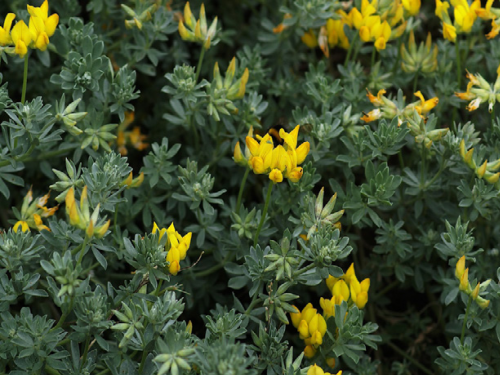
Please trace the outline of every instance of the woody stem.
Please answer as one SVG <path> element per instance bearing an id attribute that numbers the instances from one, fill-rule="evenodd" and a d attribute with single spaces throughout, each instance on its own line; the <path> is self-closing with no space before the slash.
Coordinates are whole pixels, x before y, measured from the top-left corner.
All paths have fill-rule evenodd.
<path id="1" fill-rule="evenodd" d="M 26 93 L 27 84 L 28 68 L 28 54 L 26 54 L 24 58 L 24 70 L 23 81 L 22 92 L 21 103 L 23 104 L 25 103 Z"/>
<path id="2" fill-rule="evenodd" d="M 265 204 L 263 213 L 262 214 L 260 222 L 255 235 L 254 242 L 253 246 L 255 247 L 257 244 L 260 232 L 265 220 L 267 214 L 268 208 L 270 201 L 271 194 L 274 183 L 270 180 L 269 186 L 267 192 Z"/>

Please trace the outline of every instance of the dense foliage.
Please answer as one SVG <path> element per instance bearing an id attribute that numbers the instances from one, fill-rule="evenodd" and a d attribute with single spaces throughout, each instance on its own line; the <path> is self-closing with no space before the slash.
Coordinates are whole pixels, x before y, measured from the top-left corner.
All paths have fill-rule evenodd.
<path id="1" fill-rule="evenodd" d="M 500 374 L 500 183 L 500 122 L 495 104 L 500 98 L 500 9 L 494 0 L 269 0 L 199 1 L 145 0 L 10 0 L 0 2 L 0 227 L 0 374 L 304 374 Z"/>

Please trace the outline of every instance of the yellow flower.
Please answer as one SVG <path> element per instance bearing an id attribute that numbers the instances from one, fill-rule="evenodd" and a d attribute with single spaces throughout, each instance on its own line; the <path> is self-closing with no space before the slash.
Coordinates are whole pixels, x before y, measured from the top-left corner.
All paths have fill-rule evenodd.
<path id="1" fill-rule="evenodd" d="M 323 371 L 320 367 L 315 364 L 311 366 L 310 366 L 308 370 L 307 375 L 333 375 L 331 374 Z M 342 375 L 342 371 L 339 371 L 336 375 Z M 327 363 L 330 367 L 334 367 L 329 365 L 331 364 L 329 362 L 328 364 L 328 359 L 327 358 Z M 335 365 L 335 361 L 333 358 L 333 365 Z"/>
<path id="2" fill-rule="evenodd" d="M 410 16 L 414 16 L 418 14 L 420 9 L 421 4 L 421 0 L 402 0 L 402 4 L 404 8 L 408 13 Z"/>
<path id="3" fill-rule="evenodd" d="M 49 43 L 49 39 L 54 33 L 58 24 L 59 20 L 58 14 L 52 14 L 49 18 L 48 13 L 48 6 L 49 8 L 48 0 L 45 0 L 40 7 L 35 7 L 28 5 L 27 8 L 30 15 L 29 26 L 29 30 L 36 47 L 42 51 L 45 51 Z"/>
<path id="4" fill-rule="evenodd" d="M 318 40 L 316 35 L 312 29 L 309 29 L 301 38 L 302 42 L 308 46 L 310 48 L 314 48 L 318 46 Z"/>
<path id="5" fill-rule="evenodd" d="M 272 183 L 279 183 L 283 181 L 283 176 L 282 172 L 278 169 L 277 170 L 276 168 L 272 170 L 269 175 L 270 180 L 274 182 Z"/>
<path id="6" fill-rule="evenodd" d="M 482 18 L 484 20 L 492 20 L 498 18 L 495 14 L 491 12 L 491 8 L 494 1 L 495 0 L 487 0 L 485 7 L 476 9 L 476 13 L 478 17 Z"/>
<path id="7" fill-rule="evenodd" d="M 273 33 L 277 34 L 282 32 L 288 27 L 282 22 L 277 26 L 273 28 Z M 292 18 L 292 15 L 288 13 L 286 13 L 283 18 L 284 20 Z"/>
<path id="8" fill-rule="evenodd" d="M 0 27 L 0 46 L 4 46 L 8 45 L 12 43 L 12 39 L 10 34 L 11 26 L 12 28 L 12 23 L 15 18 L 16 17 L 14 13 L 8 13 L 6 17 L 5 18 L 3 27 Z"/>
<path id="9" fill-rule="evenodd" d="M 492 20 L 491 24 L 492 26 L 492 31 L 491 29 L 490 33 L 486 34 L 487 39 L 491 39 L 495 37 L 499 34 L 500 30 L 500 25 L 496 23 L 496 20 Z"/>
<path id="10" fill-rule="evenodd" d="M 415 106 L 415 108 L 419 114 L 424 115 L 422 114 L 427 114 L 431 110 L 436 107 L 439 101 L 440 100 L 436 97 L 426 100 L 420 91 L 417 91 L 414 95 L 420 98 L 422 104 Z"/>
<path id="11" fill-rule="evenodd" d="M 346 35 L 344 31 L 344 27 L 347 23 L 343 20 L 345 19 L 343 18 L 339 20 L 327 19 L 326 29 L 329 47 L 332 48 L 338 45 L 339 46 L 344 49 L 349 49 L 349 44 L 350 46 L 349 40 Z"/>
<path id="12" fill-rule="evenodd" d="M 457 34 L 456 32 L 456 28 L 452 25 L 444 22 L 443 25 L 443 37 L 448 40 L 455 43 Z"/>
<path id="13" fill-rule="evenodd" d="M 19 55 L 20 58 L 24 58 L 27 52 L 29 46 L 32 41 L 32 37 L 28 27 L 22 19 L 21 21 L 17 22 L 15 26 L 12 29 L 11 33 L 12 41 L 15 46 L 15 51 L 14 49 L 15 54 Z"/>
<path id="14" fill-rule="evenodd" d="M 366 122 L 371 122 L 379 119 L 382 117 L 382 113 L 380 109 L 377 109 L 373 110 L 361 117 L 360 119 Z"/>
<path id="15" fill-rule="evenodd" d="M 22 231 L 23 232 L 30 232 L 30 229 L 28 223 L 25 221 L 17 221 L 13 228 L 14 232 L 18 233 L 17 232 L 20 226 Z"/>
<path id="16" fill-rule="evenodd" d="M 304 350 L 304 354 L 307 358 L 311 358 L 315 355 L 317 350 L 311 345 L 307 345 Z"/>
<path id="17" fill-rule="evenodd" d="M 443 20 L 443 13 L 448 14 L 448 9 L 450 5 L 448 2 L 444 2 L 440 0 L 436 0 L 436 7 L 435 12 L 436 16 Z"/>

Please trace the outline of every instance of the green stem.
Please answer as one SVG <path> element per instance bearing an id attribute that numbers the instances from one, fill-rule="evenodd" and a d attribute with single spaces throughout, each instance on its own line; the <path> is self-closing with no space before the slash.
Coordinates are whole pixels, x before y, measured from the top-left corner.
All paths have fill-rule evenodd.
<path id="1" fill-rule="evenodd" d="M 82 245 L 81 252 L 80 250 L 80 255 L 76 266 L 80 265 L 83 259 L 83 258 L 88 241 L 88 237 L 89 236 L 85 235 L 84 241 Z"/>
<path id="2" fill-rule="evenodd" d="M 24 70 L 23 81 L 22 92 L 21 103 L 23 104 L 25 103 L 26 95 L 27 82 L 28 72 L 28 54 L 26 54 L 24 58 Z"/>
<path id="3" fill-rule="evenodd" d="M 417 90 L 418 80 L 419 72 L 417 69 L 417 73 L 416 71 L 413 84 L 413 92 L 414 94 Z"/>
<path id="4" fill-rule="evenodd" d="M 85 343 L 84 354 L 83 354 L 80 366 L 80 373 L 83 368 L 84 368 L 88 353 L 89 349 L 90 339 L 90 334 L 87 334 L 86 340 Z"/>
<path id="5" fill-rule="evenodd" d="M 344 64 L 344 67 L 347 67 L 355 44 L 356 44 L 359 32 L 356 32 L 353 39 L 350 44 L 349 47 Z"/>
<path id="6" fill-rule="evenodd" d="M 493 107 L 491 113 L 491 125 L 493 128 L 495 121 L 495 107 Z"/>
<path id="7" fill-rule="evenodd" d="M 419 362 L 412 356 L 407 353 L 394 344 L 390 342 L 386 343 L 395 351 L 399 354 L 403 356 L 413 364 L 425 373 L 429 375 L 434 375 L 434 373 L 428 369 Z"/>
<path id="8" fill-rule="evenodd" d="M 422 145 L 421 154 L 422 163 L 421 176 L 421 183 L 422 187 L 424 187 L 425 177 L 425 170 L 426 164 L 425 166 L 426 149 L 423 141 L 421 144 Z"/>
<path id="9" fill-rule="evenodd" d="M 236 209 L 236 214 L 239 215 L 239 211 L 240 209 L 242 196 L 246 182 L 247 178 L 249 174 L 250 168 L 246 168 L 246 170 L 242 180 L 241 183 L 237 200 Z"/>
<path id="10" fill-rule="evenodd" d="M 257 244 L 260 232 L 265 220 L 267 213 L 270 201 L 271 194 L 274 183 L 270 181 L 266 197 L 266 199 L 263 213 L 262 214 L 260 222 L 255 235 L 254 242 L 253 246 L 255 247 Z"/>
<path id="11" fill-rule="evenodd" d="M 148 351 L 144 350 L 142 356 L 138 372 L 140 373 L 138 374 L 142 374 L 143 372 L 144 367 L 145 363 L 148 353 Z"/>
<path id="12" fill-rule="evenodd" d="M 228 253 L 223 260 L 212 267 L 208 269 L 198 272 L 194 274 L 196 278 L 202 277 L 210 275 L 215 272 L 224 267 L 227 263 L 228 262 L 232 260 L 234 256 L 234 252 L 228 252 Z"/>
<path id="13" fill-rule="evenodd" d="M 163 279 L 160 279 L 160 280 L 155 291 L 154 290 L 154 295 L 158 296 L 160 292 L 163 282 Z"/>
<path id="14" fill-rule="evenodd" d="M 299 270 L 295 273 L 294 274 L 294 278 L 296 278 L 306 272 L 314 268 L 315 267 L 315 263 L 312 263 L 307 266 Z"/>
<path id="15" fill-rule="evenodd" d="M 398 66 L 399 65 L 400 57 L 400 53 L 402 41 L 402 37 L 400 37 L 399 39 L 398 37 L 398 42 L 396 60 L 392 69 L 392 73 L 395 74 Z"/>
<path id="16" fill-rule="evenodd" d="M 251 302 L 249 306 L 245 312 L 245 315 L 249 315 L 253 308 L 257 302 L 257 300 L 258 294 L 259 294 L 262 287 L 262 281 L 259 281 L 259 283 L 258 287 L 253 296 Z"/>
<path id="17" fill-rule="evenodd" d="M 117 232 L 117 227 L 118 215 L 118 211 L 119 203 L 117 203 L 115 207 L 114 218 L 114 229 L 115 235 Z M 118 196 L 118 200 L 120 197 L 121 196 Z"/>
<path id="18" fill-rule="evenodd" d="M 72 311 L 73 304 L 74 300 L 74 295 L 72 295 L 70 301 L 69 307 L 68 307 L 67 311 L 63 312 L 56 326 L 53 327 L 49 332 L 55 331 L 57 329 L 61 327 L 67 317 Z"/>
<path id="19" fill-rule="evenodd" d="M 459 89 L 460 89 L 461 83 L 461 65 L 459 49 L 459 42 L 458 37 L 455 43 L 456 64 L 457 66 L 457 84 Z"/>
<path id="20" fill-rule="evenodd" d="M 201 68 L 203 61 L 205 53 L 205 49 L 202 45 L 202 48 L 199 59 L 196 71 L 195 81 L 197 82 L 201 71 Z"/>
<path id="21" fill-rule="evenodd" d="M 464 340 L 466 325 L 468 319 L 469 311 L 472 300 L 472 296 L 469 296 L 468 302 L 465 315 L 464 318 L 461 335 L 461 342 L 462 346 L 464 344 Z"/>

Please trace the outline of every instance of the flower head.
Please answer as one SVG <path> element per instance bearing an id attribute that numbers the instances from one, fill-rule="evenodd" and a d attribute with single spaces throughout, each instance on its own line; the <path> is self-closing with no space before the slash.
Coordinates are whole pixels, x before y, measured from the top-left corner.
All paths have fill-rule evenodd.
<path id="1" fill-rule="evenodd" d="M 32 189 L 30 189 L 24 198 L 20 213 L 16 215 L 18 220 L 12 229 L 16 232 L 20 229 L 24 232 L 30 231 L 30 228 L 40 231 L 43 230 L 51 231 L 47 226 L 43 224 L 42 218 L 46 218 L 52 216 L 57 211 L 58 207 L 46 208 L 50 194 L 49 192 L 46 195 L 33 199 Z"/>
<path id="2" fill-rule="evenodd" d="M 59 17 L 56 13 L 49 16 L 48 13 L 48 9 L 49 5 L 48 0 L 45 0 L 40 7 L 35 7 L 28 5 L 27 8 L 30 15 L 29 26 L 29 31 L 31 34 L 32 39 L 36 48 L 45 51 L 49 43 L 49 39 L 54 33 L 59 21 Z"/>
<path id="3" fill-rule="evenodd" d="M 190 246 L 192 236 L 192 232 L 188 232 L 186 235 L 182 236 L 176 230 L 173 223 L 167 228 L 161 228 L 161 230 L 155 222 L 151 233 L 159 232 L 159 241 L 166 233 L 167 237 L 167 241 L 165 247 L 167 254 L 166 260 L 168 263 L 169 272 L 175 276 L 180 270 L 180 262 L 186 258 L 187 252 Z"/>
<path id="4" fill-rule="evenodd" d="M 183 40 L 201 43 L 206 50 L 210 48 L 211 42 L 215 37 L 217 26 L 217 17 L 215 17 L 209 28 L 207 23 L 204 4 L 202 4 L 200 8 L 199 19 L 197 20 L 192 13 L 190 7 L 189 2 L 186 2 L 184 9 L 184 20 L 180 20 L 178 29 L 180 35 Z"/>

